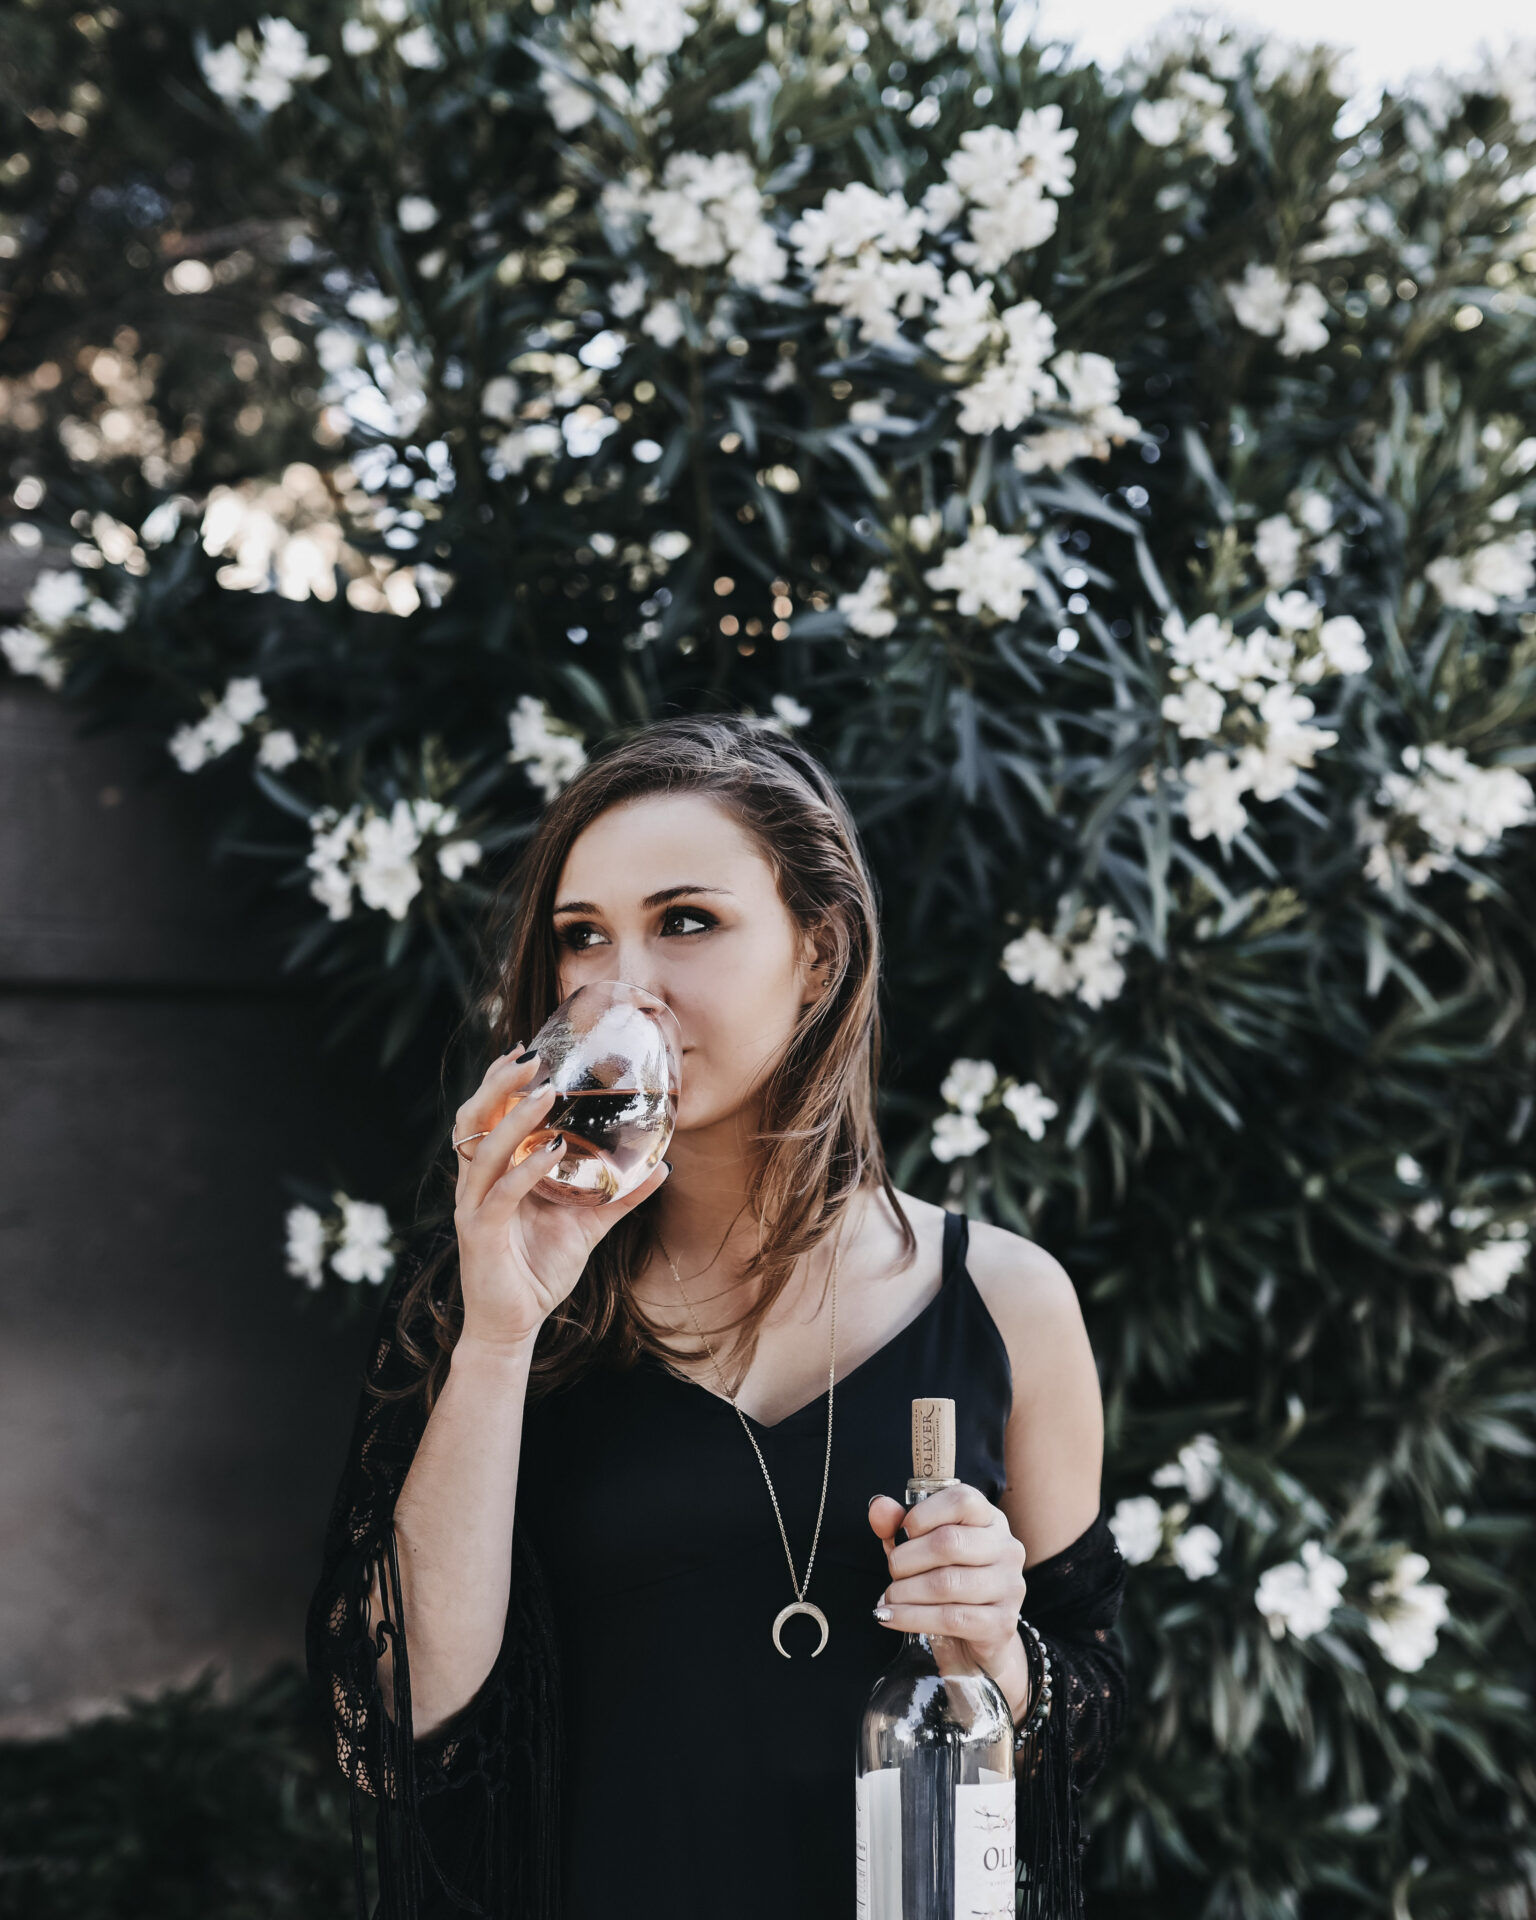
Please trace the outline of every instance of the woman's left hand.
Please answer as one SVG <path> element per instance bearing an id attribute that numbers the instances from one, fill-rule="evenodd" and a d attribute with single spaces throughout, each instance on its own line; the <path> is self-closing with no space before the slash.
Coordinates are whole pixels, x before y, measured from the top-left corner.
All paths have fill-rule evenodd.
<path id="1" fill-rule="evenodd" d="M 931 1494 L 909 1508 L 889 1495 L 878 1495 L 869 1503 L 869 1522 L 885 1546 L 890 1581 L 882 1600 L 891 1610 L 885 1623 L 894 1631 L 950 1636 L 966 1644 L 978 1665 L 994 1675 L 1020 1651 L 1018 1621 L 1026 1590 L 1023 1569 L 1026 1549 L 1013 1533 L 1007 1515 L 970 1484 L 960 1483 Z M 897 1543 L 894 1535 L 904 1528 L 909 1538 Z"/>

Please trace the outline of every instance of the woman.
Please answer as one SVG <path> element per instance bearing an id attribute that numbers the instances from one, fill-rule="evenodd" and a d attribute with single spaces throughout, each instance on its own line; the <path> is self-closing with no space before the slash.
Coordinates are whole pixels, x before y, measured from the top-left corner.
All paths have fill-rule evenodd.
<path id="1" fill-rule="evenodd" d="M 880 954 L 874 891 L 845 802 L 816 760 L 760 721 L 696 716 L 653 724 L 586 765 L 544 811 L 491 927 L 492 974 L 481 1004 L 501 1052 L 456 1116 L 453 1219 L 412 1250 L 386 1300 L 308 1623 L 309 1666 L 328 1704 L 353 1803 L 359 1910 L 365 1919 L 358 1793 L 376 1798 L 383 1917 L 473 1913 L 501 1920 L 846 1920 L 854 1905 L 854 1754 L 863 1701 L 909 1630 L 964 1638 L 1023 1723 L 1032 1703 L 1021 1614 L 1039 1630 L 1054 1667 L 1053 1711 L 1019 1754 L 1019 1849 L 1033 1914 L 1078 1913 L 1076 1796 L 1098 1770 L 1123 1716 L 1124 1673 L 1111 1637 L 1125 1572 L 1099 1503 L 1103 1425 L 1098 1379 L 1072 1283 L 1051 1256 L 1013 1234 L 896 1191 L 875 1129 Z M 685 1056 L 671 1157 L 620 1203 L 562 1208 L 531 1193 L 551 1159 L 513 1154 L 549 1106 L 524 1038 L 579 984 L 616 977 L 650 990 L 678 1015 Z M 912 1397 L 955 1399 L 958 1484 L 906 1511 Z M 830 1628 L 793 1616 L 775 1645 L 774 1616 L 804 1594 Z"/>

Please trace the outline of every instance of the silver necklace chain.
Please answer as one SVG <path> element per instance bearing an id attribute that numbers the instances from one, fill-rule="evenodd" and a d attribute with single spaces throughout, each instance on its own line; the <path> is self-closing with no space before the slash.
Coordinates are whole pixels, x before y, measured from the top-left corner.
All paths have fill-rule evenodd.
<path id="1" fill-rule="evenodd" d="M 827 1443 L 821 1499 L 804 1585 L 797 1578 L 782 1516 L 766 1463 L 745 1416 L 728 1388 L 713 1349 L 698 1320 L 671 1256 L 663 1244 L 662 1249 L 693 1319 L 695 1327 L 709 1354 L 727 1398 L 736 1411 L 761 1466 L 774 1508 L 798 1602 L 803 1602 L 805 1590 L 808 1586 L 823 1517 L 829 1476 L 835 1378 L 835 1322 L 839 1247 L 834 1247 L 831 1275 L 831 1351 L 829 1370 Z"/>

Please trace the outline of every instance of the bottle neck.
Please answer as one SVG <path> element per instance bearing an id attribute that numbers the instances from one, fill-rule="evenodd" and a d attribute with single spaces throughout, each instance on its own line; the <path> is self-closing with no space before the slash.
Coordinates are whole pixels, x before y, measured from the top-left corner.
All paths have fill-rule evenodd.
<path id="1" fill-rule="evenodd" d="M 935 1660 L 937 1650 L 944 1650 L 957 1644 L 953 1637 L 909 1630 L 903 1635 L 905 1651 L 918 1651 L 930 1660 Z M 909 1509 L 919 1501 L 950 1486 L 960 1484 L 957 1478 L 929 1478 L 911 1475 L 906 1484 L 904 1504 Z"/>

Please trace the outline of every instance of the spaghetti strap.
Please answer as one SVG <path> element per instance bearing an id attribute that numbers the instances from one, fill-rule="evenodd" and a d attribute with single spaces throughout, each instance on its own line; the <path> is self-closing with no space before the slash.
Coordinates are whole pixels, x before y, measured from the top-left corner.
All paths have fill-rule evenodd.
<path id="1" fill-rule="evenodd" d="M 963 1211 L 946 1210 L 943 1231 L 941 1270 L 941 1285 L 946 1288 L 952 1285 L 954 1277 L 964 1265 L 968 1246 L 968 1217 Z"/>

